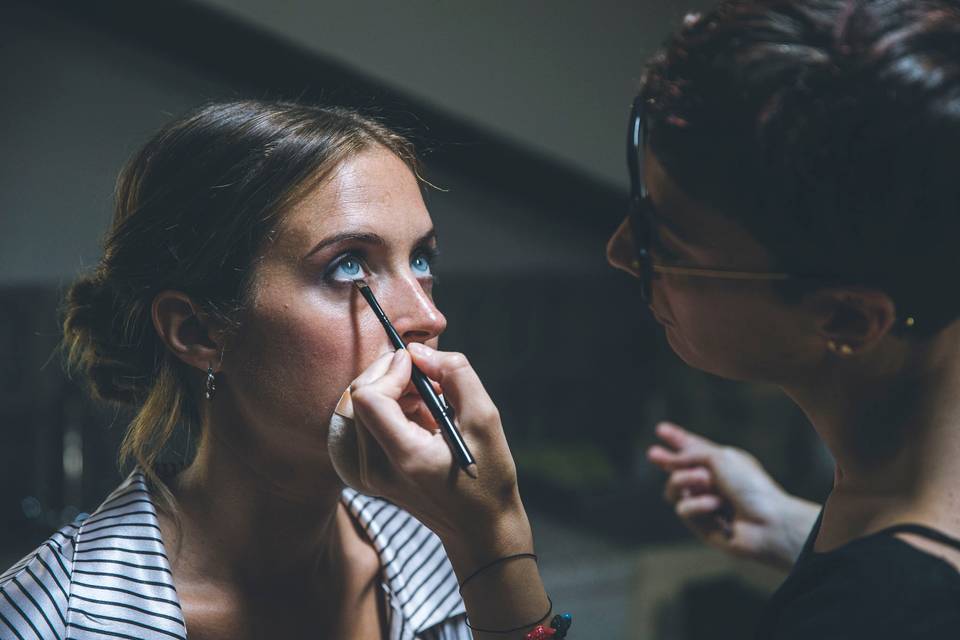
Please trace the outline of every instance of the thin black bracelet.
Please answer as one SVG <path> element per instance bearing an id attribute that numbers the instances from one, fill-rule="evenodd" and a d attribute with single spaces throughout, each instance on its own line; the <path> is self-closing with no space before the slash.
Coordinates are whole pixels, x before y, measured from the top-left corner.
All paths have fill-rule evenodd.
<path id="1" fill-rule="evenodd" d="M 485 633 L 504 634 L 516 632 L 537 625 L 550 616 L 550 614 L 553 610 L 553 605 L 552 600 L 548 594 L 548 609 L 546 613 L 535 621 L 511 629 L 501 630 L 486 629 L 475 627 L 470 625 L 469 621 L 465 620 L 466 626 L 471 630 Z"/>
<path id="2" fill-rule="evenodd" d="M 489 568 L 498 564 L 512 559 L 525 558 L 532 558 L 535 562 L 539 560 L 535 553 L 520 553 L 500 558 L 499 558 L 482 566 L 466 577 L 459 586 L 460 592 L 468 582 L 482 572 Z"/>

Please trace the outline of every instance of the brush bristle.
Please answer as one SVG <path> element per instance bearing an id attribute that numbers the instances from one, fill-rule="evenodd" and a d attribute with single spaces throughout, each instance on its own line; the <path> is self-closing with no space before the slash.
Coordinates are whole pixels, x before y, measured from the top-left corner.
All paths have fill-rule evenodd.
<path id="1" fill-rule="evenodd" d="M 354 285 L 359 289 L 369 288 L 367 283 L 362 279 L 358 279 L 353 281 Z"/>

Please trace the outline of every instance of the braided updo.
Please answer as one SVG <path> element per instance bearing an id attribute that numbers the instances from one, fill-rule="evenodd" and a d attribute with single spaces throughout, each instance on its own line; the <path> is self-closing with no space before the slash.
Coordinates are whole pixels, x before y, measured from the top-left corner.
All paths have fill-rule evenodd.
<path id="1" fill-rule="evenodd" d="M 239 330 L 238 318 L 249 297 L 253 267 L 286 210 L 349 156 L 376 146 L 387 148 L 416 172 L 416 162 L 410 142 L 377 122 L 349 110 L 283 102 L 237 101 L 207 105 L 167 124 L 132 158 L 118 177 L 113 222 L 105 237 L 103 258 L 93 271 L 77 280 L 66 294 L 63 311 L 63 347 L 69 371 L 85 379 L 94 398 L 131 407 L 136 412 L 121 446 L 121 463 L 134 462 L 163 489 L 154 469 L 159 453 L 178 427 L 201 427 L 196 397 L 185 385 L 187 366 L 169 352 L 154 330 L 151 313 L 154 296 L 164 290 L 174 289 L 189 295 L 197 309 L 231 331 Z"/>

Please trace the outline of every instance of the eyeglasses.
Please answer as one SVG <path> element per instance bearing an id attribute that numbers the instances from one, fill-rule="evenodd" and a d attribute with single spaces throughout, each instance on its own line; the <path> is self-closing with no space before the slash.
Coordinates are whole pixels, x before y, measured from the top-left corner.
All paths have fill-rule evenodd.
<path id="1" fill-rule="evenodd" d="M 773 272 L 760 272 L 665 265 L 652 261 L 651 246 L 655 236 L 654 223 L 656 219 L 656 212 L 643 181 L 643 159 L 646 125 L 643 115 L 643 97 L 637 96 L 632 103 L 627 139 L 627 161 L 631 187 L 628 217 L 633 236 L 635 256 L 632 266 L 639 276 L 641 297 L 644 303 L 649 305 L 652 301 L 652 281 L 655 274 L 667 274 L 691 277 L 733 280 L 766 281 L 807 280 L 830 280 L 835 278 L 819 275 L 803 275 Z M 916 323 L 915 317 L 908 313 L 900 317 L 900 325 L 911 329 Z"/>
<path id="2" fill-rule="evenodd" d="M 633 236 L 635 259 L 632 265 L 639 275 L 641 299 L 647 304 L 652 303 L 652 281 L 655 274 L 667 274 L 694 277 L 732 280 L 777 281 L 807 277 L 775 272 L 758 272 L 663 265 L 653 261 L 651 251 L 655 230 L 653 226 L 656 213 L 643 180 L 643 157 L 646 126 L 643 116 L 643 98 L 637 95 L 632 105 L 627 138 L 627 163 L 630 176 L 631 191 L 629 210 L 629 221 Z"/>

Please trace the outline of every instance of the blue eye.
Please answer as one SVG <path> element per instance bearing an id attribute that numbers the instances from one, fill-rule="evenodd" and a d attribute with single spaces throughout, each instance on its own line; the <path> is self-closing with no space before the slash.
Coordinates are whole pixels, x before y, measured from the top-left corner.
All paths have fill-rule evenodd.
<path id="1" fill-rule="evenodd" d="M 423 254 L 418 254 L 411 261 L 411 267 L 417 274 L 427 275 L 432 273 L 431 268 L 431 261 L 429 257 Z"/>
<path id="2" fill-rule="evenodd" d="M 364 272 L 362 262 L 357 256 L 347 255 L 334 264 L 329 271 L 329 278 L 336 280 L 354 280 L 364 276 Z"/>

